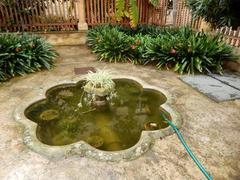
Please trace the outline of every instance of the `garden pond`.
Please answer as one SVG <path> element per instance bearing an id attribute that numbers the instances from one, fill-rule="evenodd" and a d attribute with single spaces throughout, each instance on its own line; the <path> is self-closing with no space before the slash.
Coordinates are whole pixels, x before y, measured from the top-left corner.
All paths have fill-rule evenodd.
<path id="1" fill-rule="evenodd" d="M 169 125 L 161 118 L 161 113 L 169 114 L 159 106 L 166 102 L 166 97 L 158 91 L 151 89 L 145 89 L 135 81 L 127 79 L 115 79 L 114 81 L 116 85 L 115 90 L 116 96 L 109 101 L 108 105 L 101 108 L 94 107 L 88 104 L 85 98 L 83 86 L 86 82 L 82 80 L 75 84 L 62 84 L 49 89 L 46 93 L 46 99 L 43 99 L 32 104 L 25 110 L 25 116 L 38 124 L 36 133 L 39 140 L 46 145 L 59 146 L 71 144 L 82 140 L 94 147 L 101 150 L 108 151 L 115 151 L 127 149 L 133 146 L 139 141 L 142 131 L 153 131 L 165 128 Z M 172 119 L 169 115 L 168 119 Z"/>

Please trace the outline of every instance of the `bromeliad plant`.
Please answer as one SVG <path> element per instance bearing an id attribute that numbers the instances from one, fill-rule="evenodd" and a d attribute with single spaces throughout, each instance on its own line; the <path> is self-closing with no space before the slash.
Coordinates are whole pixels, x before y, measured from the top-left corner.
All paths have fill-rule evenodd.
<path id="1" fill-rule="evenodd" d="M 37 36 L 30 36 L 26 34 L 21 36 L 16 34 L 4 34 L 0 36 L 0 81 L 5 81 L 11 78 L 16 76 L 34 72 L 39 71 L 42 69 L 49 69 L 53 67 L 53 60 L 58 54 L 53 50 L 51 45 L 44 40 Z"/>
<path id="2" fill-rule="evenodd" d="M 219 35 L 209 35 L 203 32 L 196 32 L 187 27 L 181 28 L 166 28 L 139 26 L 134 30 L 128 29 L 126 27 L 112 26 L 105 26 L 101 27 L 98 27 L 89 31 L 88 36 L 88 44 L 97 55 L 100 60 L 105 60 L 111 62 L 131 62 L 135 64 L 148 64 L 148 63 L 156 65 L 159 69 L 163 67 L 173 68 L 173 70 L 181 74 L 186 73 L 192 74 L 195 73 L 216 72 L 221 73 L 223 60 L 234 60 L 234 56 L 232 53 L 232 48 L 221 41 Z"/>
<path id="3" fill-rule="evenodd" d="M 219 36 L 211 36 L 206 34 L 202 32 L 195 32 L 188 28 L 180 28 L 177 33 L 173 35 L 170 33 L 168 33 L 158 37 L 150 43 L 145 54 L 146 58 L 157 63 L 157 67 L 160 68 L 165 65 L 168 65 L 169 63 L 174 66 L 174 70 L 181 74 L 185 73 L 192 74 L 199 72 L 201 73 L 215 71 L 213 72 L 221 73 L 223 60 L 234 59 L 234 57 L 232 54 L 232 48 L 221 41 Z"/>
<path id="4" fill-rule="evenodd" d="M 144 65 L 148 63 L 149 62 L 148 59 L 146 59 L 144 55 L 147 53 L 147 47 L 153 39 L 154 38 L 149 35 L 136 34 L 135 36 L 131 37 L 131 53 L 133 56 L 132 60 L 130 61 L 134 64 L 139 64 Z"/>
<path id="5" fill-rule="evenodd" d="M 129 37 L 124 33 L 119 31 L 117 27 L 106 26 L 108 27 L 99 28 L 91 30 L 88 34 L 88 45 L 92 48 L 93 52 L 97 54 L 98 56 L 98 60 L 102 61 L 103 60 L 107 60 L 110 62 L 126 62 L 130 61 L 134 57 L 131 53 L 131 49 L 130 45 L 131 41 Z"/>

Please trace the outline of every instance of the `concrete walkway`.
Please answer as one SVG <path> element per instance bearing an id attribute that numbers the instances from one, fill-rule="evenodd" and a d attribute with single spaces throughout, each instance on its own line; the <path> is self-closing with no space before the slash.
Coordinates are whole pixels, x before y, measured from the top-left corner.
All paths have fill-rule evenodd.
<path id="1" fill-rule="evenodd" d="M 155 86 L 158 86 L 170 92 L 175 98 L 174 104 L 184 120 L 184 124 L 181 131 L 191 149 L 210 173 L 214 179 L 220 180 L 224 179 L 229 180 L 236 180 L 240 178 L 240 100 L 216 103 L 179 80 L 178 75 L 168 71 L 158 71 L 152 67 L 135 66 L 131 64 L 112 64 L 101 62 L 97 62 L 95 56 L 91 54 L 85 47 L 75 47 L 61 46 L 63 47 L 56 47 L 61 56 L 56 60 L 56 67 L 52 70 L 15 78 L 8 82 L 0 85 L 0 151 L 0 179 L 7 180 L 97 180 L 145 180 L 149 179 L 154 180 L 197 180 L 205 178 L 190 158 L 177 138 L 176 134 L 160 139 L 153 145 L 152 149 L 141 157 L 133 161 L 117 163 L 107 163 L 76 156 L 58 159 L 49 159 L 28 149 L 23 143 L 22 136 L 22 128 L 13 118 L 12 113 L 26 95 L 36 96 L 39 93 L 43 93 L 42 88 L 54 82 L 75 77 L 74 68 L 83 67 L 109 68 L 117 73 L 126 75 L 135 76 Z"/>
<path id="2" fill-rule="evenodd" d="M 193 75 L 182 77 L 179 78 L 197 90 L 201 92 L 205 95 L 217 102 L 233 100 L 238 99 L 240 99 L 240 76 L 236 74 L 225 74 L 221 75 L 215 74 L 210 74 L 206 75 Z"/>

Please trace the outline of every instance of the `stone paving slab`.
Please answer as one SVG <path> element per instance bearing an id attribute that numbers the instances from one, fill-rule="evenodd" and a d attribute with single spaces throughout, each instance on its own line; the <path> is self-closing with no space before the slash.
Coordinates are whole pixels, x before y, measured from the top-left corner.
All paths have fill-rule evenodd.
<path id="1" fill-rule="evenodd" d="M 240 92 L 240 76 L 233 74 L 226 74 L 222 75 L 214 74 L 210 74 L 208 75 L 228 85 L 233 87 L 234 88 L 238 89 Z"/>
<path id="2" fill-rule="evenodd" d="M 223 77 L 215 76 L 213 77 L 215 78 L 205 75 L 194 75 L 196 76 L 191 76 L 181 77 L 180 79 L 191 86 L 210 98 L 217 102 L 225 101 L 229 100 L 240 99 L 240 90 L 236 88 L 235 89 L 235 85 L 237 88 L 239 85 L 237 81 L 236 80 L 235 82 L 233 77 L 221 76 Z M 233 86 L 229 86 L 227 83 L 231 84 Z M 221 79 L 221 81 L 217 79 L 217 78 Z"/>

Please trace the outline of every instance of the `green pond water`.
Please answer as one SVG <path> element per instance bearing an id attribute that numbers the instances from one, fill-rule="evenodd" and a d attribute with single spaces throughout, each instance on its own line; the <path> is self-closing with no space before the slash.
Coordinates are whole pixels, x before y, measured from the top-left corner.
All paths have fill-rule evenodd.
<path id="1" fill-rule="evenodd" d="M 25 112 L 26 117 L 38 124 L 37 131 L 37 136 L 40 141 L 46 144 L 57 146 L 70 144 L 82 140 L 99 149 L 107 151 L 114 151 L 126 149 L 136 144 L 139 140 L 143 130 L 153 130 L 149 124 L 153 124 L 155 130 L 167 127 L 168 125 L 163 120 L 160 115 L 165 110 L 159 107 L 162 104 L 166 101 L 166 97 L 159 92 L 154 90 L 144 89 L 139 84 L 134 81 L 121 79 L 115 80 L 117 97 L 112 99 L 112 100 L 106 108 L 100 109 L 87 105 L 83 103 L 82 106 L 79 106 L 80 99 L 84 98 L 83 93 L 83 87 L 84 83 L 82 80 L 76 84 L 67 84 L 56 86 L 48 90 L 46 94 L 46 98 L 33 104 L 26 109 Z"/>

